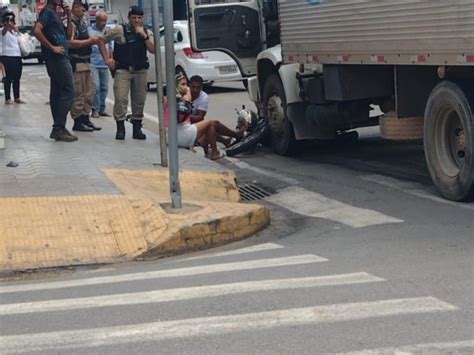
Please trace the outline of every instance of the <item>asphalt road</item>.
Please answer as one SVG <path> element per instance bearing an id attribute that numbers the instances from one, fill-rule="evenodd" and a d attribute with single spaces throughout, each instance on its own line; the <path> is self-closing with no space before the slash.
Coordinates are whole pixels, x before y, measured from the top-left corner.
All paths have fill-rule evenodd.
<path id="1" fill-rule="evenodd" d="M 255 153 L 220 161 L 237 172 L 240 185 L 257 184 L 271 195 L 262 202 L 271 208 L 272 224 L 257 236 L 218 249 L 150 262 L 106 266 L 96 269 L 70 270 L 47 279 L 5 282 L 0 287 L 0 349 L 5 353 L 20 351 L 47 354 L 126 354 L 177 353 L 181 354 L 266 353 L 270 354 L 377 353 L 474 354 L 474 203 L 454 203 L 440 199 L 430 182 L 420 143 L 402 144 L 380 140 L 375 129 L 362 130 L 359 141 L 344 145 L 326 144 L 308 144 L 298 157 L 277 157 L 268 148 L 260 147 Z M 221 88 L 212 88 L 209 116 L 234 124 L 233 108 L 248 103 L 247 94 L 233 83 Z M 154 94 L 150 93 L 146 111 L 151 116 L 157 115 L 153 105 Z"/>

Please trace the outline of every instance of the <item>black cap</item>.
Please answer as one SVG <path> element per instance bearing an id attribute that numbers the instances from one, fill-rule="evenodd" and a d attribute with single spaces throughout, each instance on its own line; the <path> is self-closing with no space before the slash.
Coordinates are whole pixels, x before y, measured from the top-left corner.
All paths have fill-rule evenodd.
<path id="1" fill-rule="evenodd" d="M 73 6 L 80 6 L 85 7 L 83 8 L 87 11 L 89 10 L 89 6 L 87 2 L 87 0 L 74 0 L 73 2 Z"/>
<path id="2" fill-rule="evenodd" d="M 144 12 L 142 8 L 138 6 L 131 6 L 129 9 L 128 17 L 133 15 L 138 16 L 143 16 L 144 14 Z"/>

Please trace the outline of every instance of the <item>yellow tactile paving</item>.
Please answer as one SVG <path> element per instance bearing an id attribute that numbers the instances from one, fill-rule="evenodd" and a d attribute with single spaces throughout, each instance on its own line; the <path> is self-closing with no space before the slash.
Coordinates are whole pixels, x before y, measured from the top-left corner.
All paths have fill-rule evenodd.
<path id="1" fill-rule="evenodd" d="M 180 182 L 182 197 L 184 201 L 220 201 L 239 202 L 240 198 L 239 192 L 235 181 L 237 177 L 232 173 L 216 173 L 196 171 L 180 171 Z M 103 171 L 110 180 L 125 194 L 134 194 L 141 193 L 148 197 L 158 199 L 162 202 L 169 202 L 169 171 L 164 169 L 158 170 L 140 170 L 118 169 L 104 169 Z"/>
<path id="2" fill-rule="evenodd" d="M 264 227 L 269 221 L 268 210 L 261 206 L 236 203 L 238 192 L 233 174 L 181 172 L 181 181 L 183 192 L 183 201 L 190 202 L 200 207 L 190 212 L 168 214 L 159 204 L 169 201 L 168 175 L 165 171 L 121 170 L 106 170 L 107 175 L 123 193 L 119 195 L 101 195 L 46 197 L 0 198 L 0 269 L 5 270 L 18 270 L 84 264 L 115 262 L 137 258 L 181 252 L 191 248 L 200 248 L 249 236 Z"/>
<path id="3" fill-rule="evenodd" d="M 5 247 L 5 252 L 1 257 L 0 262 L 6 269 L 10 269 L 17 265 L 27 268 L 69 265 L 95 263 L 100 259 L 105 262 L 119 260 L 133 251 L 146 248 L 146 243 L 143 237 L 142 226 L 134 221 L 134 210 L 128 198 L 124 196 L 99 196 L 36 197 L 28 198 L 5 198 L 0 200 L 1 206 L 0 210 L 1 232 Z"/>

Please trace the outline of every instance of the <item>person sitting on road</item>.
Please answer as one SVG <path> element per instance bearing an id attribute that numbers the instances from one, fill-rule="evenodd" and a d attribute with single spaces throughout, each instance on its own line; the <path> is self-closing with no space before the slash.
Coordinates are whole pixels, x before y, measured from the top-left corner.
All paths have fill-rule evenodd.
<path id="1" fill-rule="evenodd" d="M 209 97 L 207 93 L 203 91 L 203 79 L 200 75 L 195 75 L 190 78 L 189 82 L 190 94 L 191 92 L 192 112 L 190 119 L 192 123 L 196 123 L 204 120 L 207 113 L 208 108 L 209 104 Z M 227 148 L 231 143 L 231 138 L 223 136 L 219 134 L 217 136 L 217 141 L 223 144 Z M 206 154 L 209 149 L 202 140 L 197 142 L 197 144 L 203 147 Z"/>
<path id="2" fill-rule="evenodd" d="M 208 109 L 209 103 L 209 98 L 207 94 L 203 90 L 203 79 L 200 75 L 195 75 L 190 78 L 189 82 L 190 94 L 191 92 L 192 112 L 190 119 L 192 123 L 196 123 L 202 121 L 205 117 Z"/>
<path id="3" fill-rule="evenodd" d="M 193 124 L 190 119 L 192 111 L 186 115 L 183 111 L 181 114 L 178 106 L 178 125 L 177 129 L 178 137 L 178 147 L 192 148 L 198 139 L 206 145 L 210 145 L 211 151 L 208 157 L 212 160 L 216 160 L 222 158 L 224 155 L 217 149 L 217 135 L 223 135 L 237 138 L 241 137 L 247 128 L 248 127 L 243 127 L 238 131 L 231 130 L 220 122 L 216 120 L 203 120 Z M 178 74 L 176 78 L 176 99 L 185 102 L 191 102 L 191 91 L 187 84 L 186 76 Z M 185 105 L 178 105 L 180 106 L 184 108 Z"/>

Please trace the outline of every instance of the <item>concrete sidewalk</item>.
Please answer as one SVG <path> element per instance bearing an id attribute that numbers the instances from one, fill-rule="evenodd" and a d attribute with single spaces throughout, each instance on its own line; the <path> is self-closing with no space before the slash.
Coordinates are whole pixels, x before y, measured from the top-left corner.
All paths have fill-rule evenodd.
<path id="1" fill-rule="evenodd" d="M 138 141 L 131 138 L 131 125 L 126 123 L 127 135 L 125 141 L 115 141 L 115 123 L 111 117 L 93 120 L 104 129 L 91 133 L 77 132 L 78 142 L 71 143 L 55 142 L 49 139 L 52 121 L 49 108 L 45 103 L 48 99 L 49 87 L 42 86 L 38 80 L 22 81 L 22 97 L 27 101 L 27 105 L 1 105 L 0 112 L 7 149 L 0 150 L 0 269 L 6 272 L 40 268 L 125 261 L 167 255 L 211 246 L 250 236 L 265 227 L 269 221 L 269 211 L 262 206 L 239 203 L 239 194 L 234 174 L 216 163 L 188 150 L 180 149 L 181 186 L 185 208 L 177 212 L 168 210 L 169 194 L 168 169 L 160 168 L 159 137 L 146 129 L 147 141 Z M 6 167 L 9 162 L 17 163 L 17 167 Z M 69 119 L 68 128 L 73 125 Z"/>

